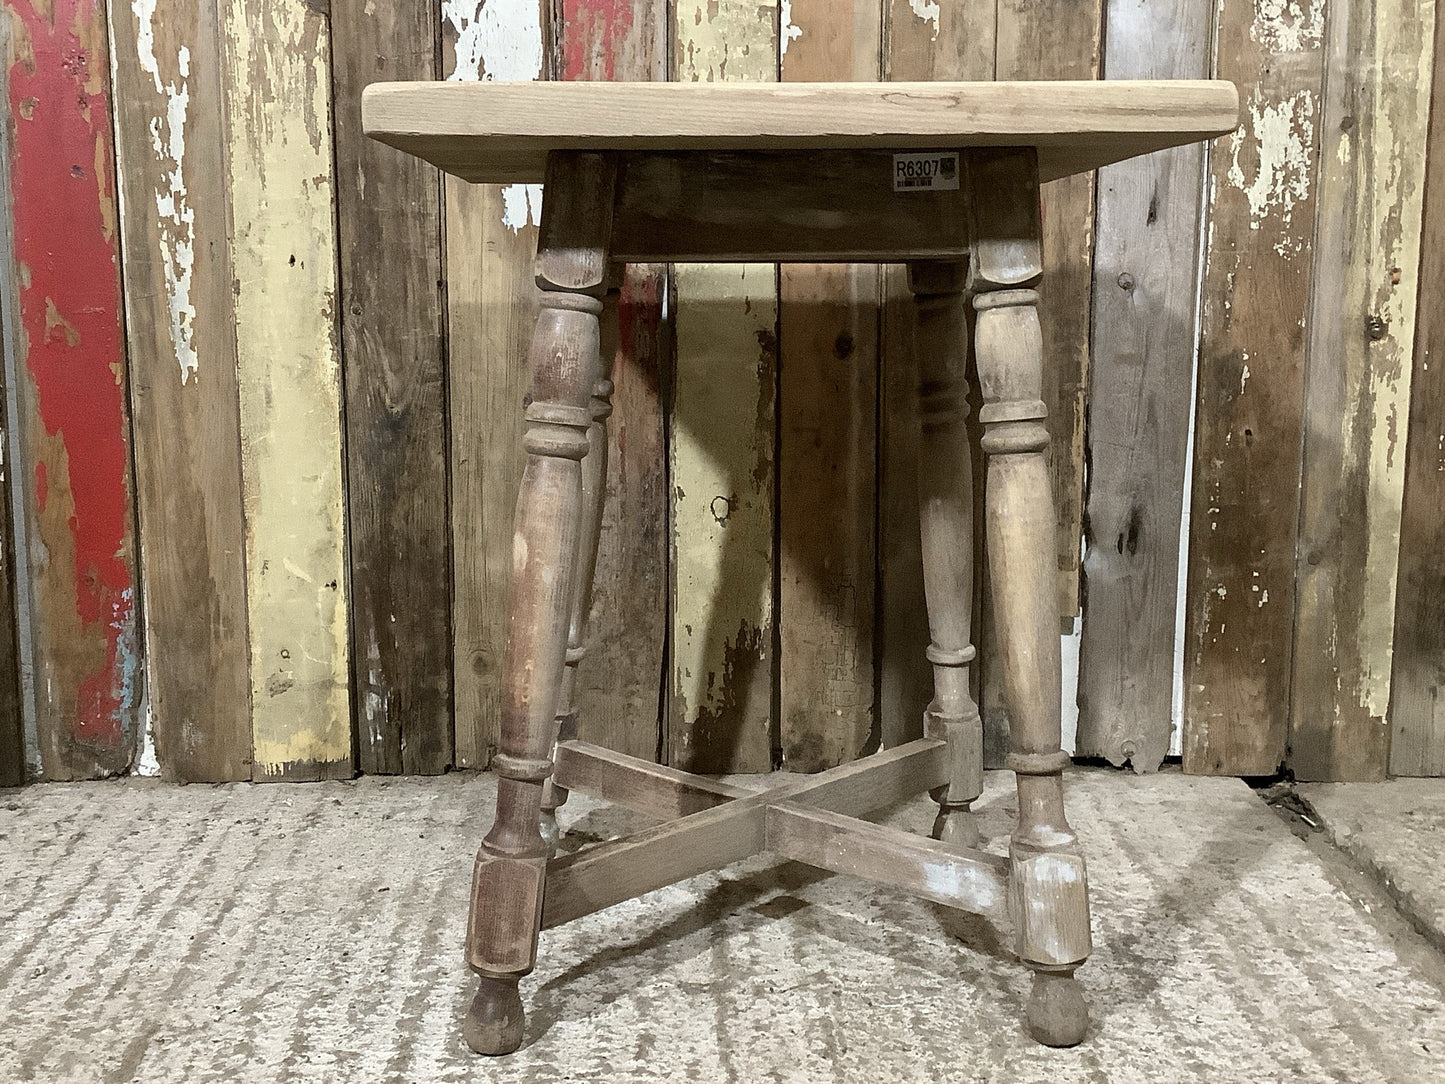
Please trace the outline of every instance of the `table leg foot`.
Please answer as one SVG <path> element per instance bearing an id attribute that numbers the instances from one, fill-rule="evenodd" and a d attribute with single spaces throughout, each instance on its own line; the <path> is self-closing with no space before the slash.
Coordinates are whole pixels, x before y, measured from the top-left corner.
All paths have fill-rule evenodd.
<path id="1" fill-rule="evenodd" d="M 1053 1047 L 1069 1047 L 1079 1044 L 1085 1036 L 1089 1021 L 1087 1005 L 1079 982 L 1070 968 L 1062 970 L 1034 970 L 1032 992 L 1027 1005 L 1027 1024 L 1030 1035 L 1039 1043 Z"/>
<path id="2" fill-rule="evenodd" d="M 509 1054 L 518 1049 L 522 1043 L 525 1014 L 519 993 L 517 976 L 484 976 L 480 976 L 480 984 L 468 1010 L 463 1028 L 464 1039 L 475 1053 L 493 1056 Z"/>

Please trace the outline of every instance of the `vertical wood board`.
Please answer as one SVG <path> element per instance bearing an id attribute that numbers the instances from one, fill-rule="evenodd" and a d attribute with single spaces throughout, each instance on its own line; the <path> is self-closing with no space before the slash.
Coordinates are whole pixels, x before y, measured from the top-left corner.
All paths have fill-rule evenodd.
<path id="1" fill-rule="evenodd" d="M 1098 174 L 1092 310 L 1092 356 L 1086 439 L 1087 489 L 1076 756 L 1102 756 L 1141 772 L 1157 770 L 1170 747 L 1180 535 L 1195 345 L 1202 176 L 1206 147 L 1196 144 L 1105 167 Z M 1211 0 L 1114 0 L 1107 6 L 1105 78 L 1205 78 L 1210 68 Z"/>
<path id="2" fill-rule="evenodd" d="M 613 412 L 608 422 L 607 479 L 585 654 L 579 665 L 575 690 L 581 738 L 635 756 L 654 760 L 659 753 L 667 622 L 668 574 L 668 501 L 663 384 L 671 359 L 671 322 L 664 319 L 667 268 L 634 264 L 627 268 L 618 294 L 609 298 L 603 321 L 602 348 L 612 354 Z M 667 74 L 668 10 L 664 0 L 563 0 L 559 64 L 563 79 L 662 80 Z"/>
<path id="3" fill-rule="evenodd" d="M 1441 526 L 1445 521 L 1445 312 L 1437 300 L 1445 295 L 1445 78 L 1441 78 L 1441 65 L 1445 63 L 1445 24 L 1437 10 L 1433 40 L 1435 75 L 1432 83 L 1418 285 L 1421 299 L 1413 344 L 1413 365 L 1405 447 L 1405 466 L 1389 712 L 1391 738 L 1389 772 L 1395 776 L 1445 776 L 1445 606 L 1445 546 L 1441 546 Z"/>
<path id="4" fill-rule="evenodd" d="M 30 535 L 29 606 L 39 747 L 46 778 L 64 780 L 116 774 L 129 769 L 138 751 L 142 680 L 136 609 L 128 412 L 122 326 L 108 58 L 103 7 L 95 0 L 57 0 L 39 5 L 15 0 L 5 5 L 11 28 L 7 71 L 13 266 L 4 270 L 18 279 L 18 329 L 23 338 L 23 364 L 17 365 L 18 426 L 26 495 L 19 527 Z"/>
<path id="5" fill-rule="evenodd" d="M 929 639 L 923 583 L 918 486 L 916 467 L 918 443 L 917 378 L 913 355 L 913 304 L 904 267 L 887 267 L 883 274 L 882 291 L 884 300 L 880 338 L 877 490 L 878 522 L 877 708 L 882 744 L 890 748 L 922 736 L 923 713 L 933 694 L 933 675 L 925 654 Z M 974 0 L 946 5 L 893 0 L 883 9 L 883 77 L 892 81 L 990 80 L 994 74 L 995 0 Z M 982 457 L 974 447 L 975 493 L 982 498 Z"/>
<path id="6" fill-rule="evenodd" d="M 874 727 L 875 470 L 880 273 L 876 265 L 790 265 L 780 268 L 778 441 L 779 589 L 778 605 L 780 731 L 783 765 L 791 771 L 819 771 L 858 757 L 869 743 Z M 880 63 L 881 9 L 871 5 L 839 5 L 820 0 L 794 0 L 780 34 L 782 79 L 877 81 Z"/>
<path id="7" fill-rule="evenodd" d="M 453 639 L 456 767 L 486 768 L 499 733 L 514 508 L 522 471 L 522 405 L 529 383 L 526 359 L 537 310 L 537 292 L 532 272 L 541 202 L 540 185 L 473 186 L 450 177 L 444 180 L 449 404 L 451 413 L 450 498 L 454 574 Z M 450 80 L 528 80 L 543 78 L 545 7 L 539 0 L 442 0 L 443 73 Z"/>
<path id="8" fill-rule="evenodd" d="M 329 50 L 326 17 L 311 7 L 277 0 L 229 0 L 223 34 L 231 230 L 240 408 L 253 715 L 254 779 L 348 778 L 352 773 L 339 350 L 336 326 L 336 255 L 333 211 Z"/>
<path id="9" fill-rule="evenodd" d="M 1321 163 L 1312 284 L 1291 694 L 1290 766 L 1296 778 L 1314 780 L 1379 780 L 1385 778 L 1389 755 L 1388 706 L 1405 450 L 1400 442 L 1408 409 L 1420 248 L 1420 230 L 1431 75 L 1434 5 L 1405 0 L 1332 3 L 1326 20 L 1327 56 L 1321 117 Z"/>
<path id="10" fill-rule="evenodd" d="M 1079 571 L 1084 472 L 1085 394 L 1089 377 L 1089 325 L 1094 229 L 1094 173 L 1084 173 L 1050 182 L 1042 187 L 1044 275 L 1039 287 L 1045 351 L 1044 399 L 1049 409 L 1052 475 L 1057 519 L 1056 540 L 1059 610 L 1065 632 L 1079 612 Z M 1103 0 L 1058 0 L 1044 5 L 1032 0 L 998 0 L 996 79 L 1096 79 L 1100 72 Z"/>
<path id="11" fill-rule="evenodd" d="M 436 4 L 336 6 L 331 11 L 342 346 L 346 403 L 347 528 L 350 544 L 351 642 L 356 653 L 354 708 L 360 771 L 439 774 L 452 764 L 450 531 L 447 516 L 446 407 L 440 178 L 434 167 L 367 138 L 361 130 L 359 103 L 362 88 L 375 80 L 436 79 L 440 23 Z"/>
<path id="12" fill-rule="evenodd" d="M 670 433 L 673 540 L 669 730 L 670 763 L 695 771 L 758 772 L 772 767 L 772 672 L 774 664 L 774 460 L 777 294 L 774 264 L 678 266 L 676 380 Z M 724 0 L 678 0 L 675 6 L 674 75 L 681 81 L 773 80 L 777 79 L 779 12 L 775 4 Z"/>
<path id="13" fill-rule="evenodd" d="M 1215 143 L 1208 178 L 1209 220 L 1203 281 L 1186 618 L 1184 768 L 1194 774 L 1272 775 L 1285 759 L 1289 687 L 1307 307 L 1315 205 L 1323 23 L 1322 0 L 1292 0 L 1267 8 L 1241 0 L 1221 0 L 1216 21 L 1216 74 L 1237 84 L 1241 97 L 1242 127 Z"/>
<path id="14" fill-rule="evenodd" d="M 217 5 L 179 0 L 134 0 L 111 5 L 127 337 L 130 360 L 137 498 L 146 640 L 146 681 L 155 754 L 163 776 L 185 782 L 250 779 L 252 738 L 237 375 L 226 192 L 223 102 Z"/>
<path id="15" fill-rule="evenodd" d="M 0 210 L 0 282 L 0 421 L 0 787 L 19 786 L 27 775 L 26 753 L 27 709 L 21 686 L 23 666 L 17 604 L 22 595 L 12 509 L 12 452 L 11 408 L 13 384 L 22 357 L 18 323 L 18 283 L 13 273 L 13 219 L 9 214 L 11 132 L 8 125 L 0 130 Z M 0 56 L 10 56 L 11 23 L 0 19 Z M 29 721 L 32 734 L 34 721 L 32 708 Z"/>

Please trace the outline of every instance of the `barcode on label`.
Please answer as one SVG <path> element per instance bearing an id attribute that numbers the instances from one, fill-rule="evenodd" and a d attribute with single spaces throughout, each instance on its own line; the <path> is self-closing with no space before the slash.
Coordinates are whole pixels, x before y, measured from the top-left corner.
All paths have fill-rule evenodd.
<path id="1" fill-rule="evenodd" d="M 957 152 L 914 152 L 894 154 L 893 159 L 893 188 L 895 192 L 954 190 L 959 189 L 959 157 Z"/>

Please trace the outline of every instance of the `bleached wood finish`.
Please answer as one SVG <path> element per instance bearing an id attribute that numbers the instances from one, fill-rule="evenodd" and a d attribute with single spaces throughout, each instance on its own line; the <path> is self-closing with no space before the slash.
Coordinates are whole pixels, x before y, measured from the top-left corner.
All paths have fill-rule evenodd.
<path id="1" fill-rule="evenodd" d="M 968 266 L 956 263 L 911 264 L 910 285 L 915 297 L 919 436 L 916 462 L 923 565 L 930 642 L 925 653 L 933 669 L 934 693 L 924 713 L 924 734 L 949 742 L 951 766 L 949 785 L 933 795 L 941 806 L 934 830 L 935 838 L 963 846 L 976 846 L 980 835 L 969 806 L 983 791 L 983 726 L 978 707 L 970 693 L 969 665 L 977 655 L 971 637 L 974 581 L 973 473 L 968 431 L 967 332 L 963 294 Z"/>
<path id="2" fill-rule="evenodd" d="M 1042 276 L 1038 154 L 1033 146 L 1004 145 L 963 154 L 970 260 L 918 261 L 909 270 L 916 301 L 921 426 L 919 491 L 935 686 L 924 738 L 756 795 L 575 741 L 566 669 L 580 654 L 594 562 L 609 389 L 598 343 L 616 205 L 615 189 L 637 152 L 556 151 L 550 155 L 535 274 L 543 296 L 530 358 L 532 389 L 525 408 L 527 460 L 517 504 L 503 706 L 496 820 L 477 857 L 466 955 L 481 984 L 466 1018 L 466 1039 L 479 1052 L 502 1055 L 520 1046 L 524 1014 L 516 984 L 535 965 L 538 931 L 768 848 L 831 869 L 851 871 L 946 904 L 991 910 L 1006 893 L 1019 955 L 1036 974 L 1028 1024 L 1038 1041 L 1057 1046 L 1077 1044 L 1087 1028 L 1087 1012 L 1073 973 L 1091 952 L 1085 865 L 1063 807 L 1057 596 L 1038 284 Z M 965 420 L 965 298 L 977 312 L 975 338 L 988 469 L 987 540 L 1005 700 L 1012 724 L 1008 765 L 1018 776 L 1020 815 L 1007 860 L 975 851 L 965 808 L 980 791 L 982 735 L 967 676 L 972 582 L 972 473 Z M 549 800 L 553 808 L 567 786 L 587 784 L 645 812 L 682 816 L 633 837 L 556 860 L 541 820 L 555 750 L 563 769 Z M 852 819 L 922 789 L 939 791 L 943 841 L 931 843 Z M 760 178 L 753 196 L 762 209 L 789 187 Z M 868 218 L 867 200 L 853 200 L 843 211 Z M 731 256 L 742 263 L 755 254 L 740 245 Z M 894 194 L 879 193 L 874 210 L 887 206 Z"/>
<path id="3" fill-rule="evenodd" d="M 900 830 L 864 822 L 829 811 L 807 808 L 788 801 L 769 805 L 765 819 L 766 847 L 780 856 L 899 888 L 919 898 L 1004 919 L 1009 870 L 1008 859 L 976 851 L 962 851 L 952 844 L 926 839 Z"/>
<path id="4" fill-rule="evenodd" d="M 841 84 L 819 83 L 425 83 L 373 84 L 363 93 L 363 121 L 369 134 L 472 182 L 504 183 L 540 181 L 546 152 L 557 149 L 636 150 L 925 149 L 1027 144 L 1039 148 L 1041 180 L 1093 169 L 1110 162 L 1229 132 L 1237 121 L 1238 101 L 1232 84 L 1214 81 L 1054 81 L 1050 82 Z"/>
<path id="5" fill-rule="evenodd" d="M 969 180 L 975 199 L 974 305 L 977 367 L 983 396 L 984 451 L 988 456 L 986 541 L 1002 671 L 1002 691 L 1010 722 L 1009 765 L 1018 775 L 1019 820 L 1010 845 L 1012 906 L 1018 955 L 1037 973 L 1029 1008 L 1029 1028 L 1039 1042 L 1063 1047 L 1083 1040 L 1088 1012 L 1071 973 L 1091 952 L 1084 862 L 1064 814 L 1061 772 L 1070 760 L 1060 749 L 1061 685 L 1055 564 L 1053 558 L 1054 515 L 1046 452 L 1049 441 L 1043 392 L 1043 351 L 1035 287 L 1043 273 L 1036 156 L 1024 150 L 975 152 L 969 156 Z"/>

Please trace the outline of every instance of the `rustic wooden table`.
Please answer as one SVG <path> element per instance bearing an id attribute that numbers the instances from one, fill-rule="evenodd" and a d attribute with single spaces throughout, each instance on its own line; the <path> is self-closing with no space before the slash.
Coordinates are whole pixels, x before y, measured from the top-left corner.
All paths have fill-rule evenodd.
<path id="1" fill-rule="evenodd" d="M 532 389 L 525 409 L 527 458 L 516 514 L 496 820 L 477 856 L 466 956 L 481 982 L 464 1027 L 473 1050 L 504 1055 L 521 1045 L 524 1016 L 517 981 L 534 967 L 539 931 L 763 850 L 824 868 L 863 876 L 947 905 L 1010 918 L 1019 957 L 1035 974 L 1027 1021 L 1035 1038 L 1053 1046 L 1082 1040 L 1088 1016 L 1074 973 L 1091 951 L 1085 863 L 1063 811 L 1060 674 L 1038 292 L 1042 272 L 1038 188 L 1042 181 L 1233 130 L 1239 110 L 1234 86 L 1223 82 L 1109 82 L 816 84 L 540 83 L 389 83 L 366 88 L 362 112 L 367 133 L 471 182 L 545 184 L 535 277 L 543 296 L 530 358 Z M 577 741 L 572 685 L 583 647 L 603 495 L 611 383 L 597 344 L 603 300 L 622 262 L 769 261 L 907 262 L 916 305 L 920 437 L 918 475 L 934 698 L 926 709 L 923 739 L 757 794 Z M 982 729 L 968 680 L 974 566 L 972 472 L 966 422 L 969 307 L 987 466 L 985 537 L 1020 809 L 1008 859 L 982 852 L 970 807 L 982 789 Z M 664 819 L 656 829 L 556 858 L 555 809 L 577 788 Z M 856 818 L 926 788 L 940 804 L 932 840 Z"/>

